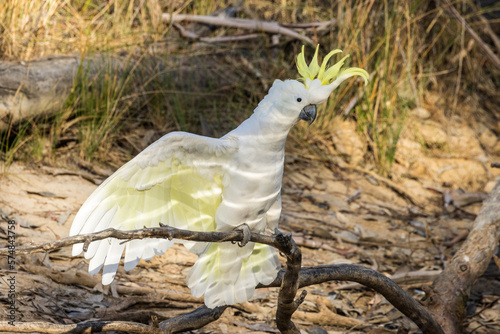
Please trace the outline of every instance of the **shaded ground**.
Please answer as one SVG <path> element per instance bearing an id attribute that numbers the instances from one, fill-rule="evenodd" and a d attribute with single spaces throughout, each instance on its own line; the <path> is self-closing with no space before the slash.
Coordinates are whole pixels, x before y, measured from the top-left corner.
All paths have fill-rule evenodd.
<path id="1" fill-rule="evenodd" d="M 326 163 L 292 153 L 288 156 L 284 179 L 282 231 L 292 232 L 303 253 L 303 266 L 342 263 L 362 264 L 394 277 L 395 281 L 419 300 L 424 296 L 422 289 L 430 284 L 459 245 L 481 206 L 479 202 L 461 209 L 451 205 L 443 209 L 443 195 L 433 187 L 423 187 L 421 181 L 409 188 L 404 182 L 397 183 L 355 166 Z M 80 257 L 72 258 L 69 247 L 47 255 L 17 256 L 16 292 L 19 309 L 16 321 L 43 321 L 66 324 L 74 323 L 93 318 L 149 322 L 154 315 L 160 321 L 201 306 L 202 301 L 191 296 L 184 282 L 186 274 L 197 258 L 180 246 L 175 246 L 165 254 L 148 262 L 141 261 L 135 269 L 127 273 L 120 267 L 115 281 L 109 288 L 100 285 L 100 277 L 87 275 L 87 262 Z M 76 211 L 97 185 L 91 180 L 102 180 L 106 171 L 71 170 L 42 166 L 29 166 L 14 164 L 1 179 L 0 208 L 5 216 L 15 219 L 17 226 L 17 246 L 43 242 L 67 236 Z M 377 333 L 416 332 L 416 327 L 389 304 L 384 298 L 370 290 L 343 282 L 331 282 L 307 288 L 309 293 L 293 319 L 300 328 L 308 331 L 315 327 L 325 328 L 330 333 Z M 210 333 L 277 332 L 274 321 L 278 289 L 258 289 L 252 301 L 229 308 L 219 320 L 195 332 Z M 472 293 L 465 326 L 468 333 L 500 333 L 500 272 L 493 262 L 485 276 L 480 279 Z M 360 320 L 363 327 L 336 323 L 331 319 L 331 312 Z M 0 285 L 1 319 L 7 314 L 7 287 L 5 280 Z M 1 246 L 6 243 L 6 222 L 0 225 Z M 7 259 L 1 258 L 0 266 L 6 274 Z"/>

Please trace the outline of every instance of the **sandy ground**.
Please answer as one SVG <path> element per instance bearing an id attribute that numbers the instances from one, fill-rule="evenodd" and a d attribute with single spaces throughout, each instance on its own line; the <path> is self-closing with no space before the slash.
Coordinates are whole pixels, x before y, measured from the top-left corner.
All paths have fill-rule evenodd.
<path id="1" fill-rule="evenodd" d="M 445 243 L 469 230 L 482 203 L 455 210 L 443 210 L 443 194 L 420 186 L 410 188 L 399 185 L 360 169 L 341 168 L 312 160 L 288 156 L 285 173 L 281 230 L 292 233 L 303 252 L 303 265 L 350 263 L 365 265 L 386 274 L 403 276 L 398 283 L 418 300 L 424 296 L 422 287 L 430 284 L 459 245 L 459 241 L 445 247 Z M 19 308 L 16 318 L 17 322 L 40 321 L 62 324 L 69 324 L 91 319 L 124 320 L 149 323 L 154 315 L 160 321 L 191 310 L 201 305 L 202 300 L 192 297 L 184 282 L 185 276 L 197 257 L 179 245 L 148 262 L 143 261 L 132 271 L 126 272 L 120 267 L 115 282 L 109 287 L 102 287 L 99 276 L 87 275 L 87 261 L 80 257 L 72 257 L 69 246 L 53 253 L 16 256 L 16 301 Z M 16 246 L 55 240 L 67 236 L 74 216 L 80 206 L 97 186 L 92 180 L 103 180 L 103 176 L 78 169 L 74 170 L 14 163 L 0 179 L 0 207 L 2 215 L 16 221 Z M 307 288 L 308 296 L 292 319 L 305 332 L 313 333 L 319 327 L 330 333 L 396 333 L 417 332 L 416 326 L 398 312 L 380 295 L 366 288 L 345 286 L 347 282 L 331 282 Z M 259 289 L 251 301 L 228 308 L 219 320 L 195 333 L 277 333 L 274 318 L 278 289 Z M 500 273 L 494 264 L 479 281 L 472 292 L 465 324 L 468 333 L 500 333 Z M 3 281 L 0 285 L 0 320 L 7 320 L 8 310 L 7 258 L 0 258 L 0 270 Z M 333 322 L 329 316 L 332 312 L 358 320 L 364 325 L 352 328 Z M 0 248 L 7 244 L 7 221 L 0 224 Z M 347 202 L 359 190 L 360 197 Z M 404 280 L 405 274 L 414 278 Z"/>

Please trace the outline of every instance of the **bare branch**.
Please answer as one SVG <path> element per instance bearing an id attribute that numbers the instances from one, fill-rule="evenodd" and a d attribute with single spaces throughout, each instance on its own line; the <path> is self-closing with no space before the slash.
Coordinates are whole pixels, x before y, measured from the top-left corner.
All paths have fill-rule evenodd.
<path id="1" fill-rule="evenodd" d="M 316 22 L 296 23 L 281 23 L 282 26 L 293 29 L 314 29 L 317 31 L 324 30 L 328 28 L 332 25 L 333 25 L 337 24 L 338 20 L 336 19 L 331 19 L 333 20 Z"/>
<path id="2" fill-rule="evenodd" d="M 242 41 L 252 39 L 258 38 L 260 36 L 254 33 L 250 34 L 234 36 L 221 36 L 209 38 L 210 37 L 202 37 L 195 33 L 187 30 L 181 25 L 178 23 L 173 23 L 173 27 L 177 29 L 182 37 L 201 41 L 207 43 L 222 43 Z"/>
<path id="3" fill-rule="evenodd" d="M 444 333 L 439 324 L 421 304 L 409 295 L 400 287 L 389 278 L 372 269 L 357 265 L 347 264 L 306 267 L 302 268 L 299 278 L 299 288 L 322 283 L 334 280 L 350 281 L 357 282 L 371 288 L 381 294 L 396 308 L 410 319 L 426 334 L 437 334 Z M 281 286 L 285 273 L 281 269 L 276 280 L 266 287 L 274 287 Z"/>
<path id="4" fill-rule="evenodd" d="M 61 333 L 85 333 L 119 331 L 130 333 L 147 333 L 151 334 L 162 333 L 173 333 L 191 330 L 198 329 L 218 319 L 228 306 L 223 306 L 212 309 L 209 309 L 204 305 L 191 312 L 171 318 L 160 323 L 158 328 L 140 323 L 119 321 L 97 321 L 83 322 L 76 324 L 66 325 L 43 322 L 24 322 L 22 323 L 16 322 L 14 327 L 5 321 L 0 322 L 0 332 L 25 333 L 31 333 L 35 332 L 56 334 Z"/>
<path id="5" fill-rule="evenodd" d="M 203 242 L 215 242 L 242 241 L 243 235 L 241 231 L 221 232 L 198 232 L 178 229 L 168 226 L 149 228 L 127 231 L 118 230 L 110 228 L 99 232 L 89 234 L 73 236 L 42 244 L 22 247 L 16 247 L 15 254 L 29 254 L 54 251 L 63 247 L 79 243 L 83 243 L 87 246 L 93 241 L 109 238 L 114 238 L 126 241 L 136 239 L 153 238 L 151 237 L 161 238 L 191 240 Z M 266 244 L 275 247 L 279 249 L 279 245 L 277 245 L 274 237 L 255 233 L 251 233 L 250 241 Z M 9 254 L 9 248 L 1 248 L 0 255 L 5 255 Z"/>
<path id="6" fill-rule="evenodd" d="M 426 302 L 429 309 L 447 333 L 459 333 L 462 321 L 464 317 L 466 304 L 472 287 L 475 282 L 485 271 L 491 259 L 500 238 L 500 182 L 495 187 L 476 218 L 473 229 L 469 232 L 469 236 L 438 278 L 434 282 L 429 292 Z"/>
<path id="7" fill-rule="evenodd" d="M 269 22 L 256 20 L 236 18 L 232 18 L 211 16 L 180 14 L 172 14 L 164 13 L 162 16 L 163 21 L 168 22 L 176 23 L 184 21 L 189 21 L 214 25 L 238 28 L 257 31 L 261 31 L 269 33 L 285 35 L 312 45 L 313 41 L 309 38 L 283 26 L 275 22 Z"/>
<path id="8" fill-rule="evenodd" d="M 278 249 L 287 256 L 287 271 L 280 271 L 276 280 L 267 287 L 281 287 L 277 318 L 279 329 L 286 333 L 298 333 L 297 329 L 291 320 L 291 316 L 303 300 L 305 294 L 294 300 L 298 288 L 334 280 L 343 280 L 357 282 L 372 288 L 381 294 L 399 310 L 417 324 L 424 333 L 443 333 L 438 324 L 422 306 L 390 279 L 375 271 L 361 266 L 342 264 L 344 265 L 321 266 L 301 268 L 301 253 L 291 237 L 279 233 L 274 236 L 252 233 L 249 240 L 273 246 Z M 178 229 L 167 226 L 128 231 L 109 229 L 95 233 L 70 237 L 39 245 L 16 248 L 16 254 L 26 254 L 52 251 L 60 248 L 78 243 L 90 244 L 90 242 L 111 237 L 126 241 L 134 239 L 153 238 L 161 238 L 178 239 L 208 242 L 242 241 L 243 235 L 241 231 L 221 232 L 198 232 Z M 200 309 L 195 311 L 199 318 L 200 323 L 208 323 L 219 317 L 222 311 L 206 311 Z M 178 328 L 180 320 L 167 321 L 163 326 L 167 328 Z M 9 253 L 8 247 L 0 250 L 0 255 Z"/>
<path id="9" fill-rule="evenodd" d="M 213 309 L 208 308 L 204 305 L 193 311 L 186 314 L 180 315 L 164 321 L 159 324 L 160 328 L 162 331 L 162 333 L 172 333 L 190 330 L 198 329 L 220 318 L 220 317 L 228 306 L 220 306 Z"/>
<path id="10" fill-rule="evenodd" d="M 144 333 L 153 334 L 160 333 L 160 329 L 151 326 L 133 322 L 115 321 L 92 321 L 66 325 L 60 324 L 56 324 L 45 322 L 28 322 L 22 323 L 16 322 L 14 327 L 4 320 L 0 324 L 0 332 L 21 333 L 35 333 L 33 332 L 54 334 L 63 333 L 88 333 L 103 332 L 118 331 L 130 333 Z"/>

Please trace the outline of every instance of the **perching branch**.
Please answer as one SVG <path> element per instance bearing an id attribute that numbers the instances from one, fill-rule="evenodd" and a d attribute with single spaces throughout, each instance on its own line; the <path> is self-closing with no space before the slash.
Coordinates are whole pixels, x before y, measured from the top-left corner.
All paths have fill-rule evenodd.
<path id="1" fill-rule="evenodd" d="M 199 232 L 183 230 L 168 226 L 139 229 L 138 230 L 124 231 L 110 228 L 99 232 L 89 234 L 73 236 L 42 244 L 20 247 L 15 250 L 16 254 L 29 254 L 54 251 L 63 247 L 79 243 L 84 243 L 84 250 L 86 250 L 89 244 L 93 241 L 109 238 L 114 238 L 126 241 L 136 239 L 153 238 L 151 237 L 161 238 L 190 240 L 204 242 L 218 242 L 233 241 L 237 242 L 243 240 L 243 235 L 241 231 L 221 232 Z M 251 241 L 269 245 L 279 249 L 279 247 L 274 237 L 255 233 L 251 233 Z M 0 255 L 7 255 L 9 252 L 9 248 L 1 248 Z"/>
<path id="2" fill-rule="evenodd" d="M 272 246 L 278 249 L 287 256 L 287 271 L 280 271 L 277 279 L 267 287 L 282 287 L 280 292 L 281 300 L 277 313 L 277 322 L 280 329 L 287 333 L 297 333 L 296 329 L 291 320 L 291 316 L 303 300 L 305 294 L 294 301 L 297 288 L 334 280 L 342 280 L 358 282 L 372 288 L 386 297 L 394 306 L 418 325 L 424 333 L 443 333 L 438 324 L 423 307 L 390 279 L 375 271 L 361 266 L 346 265 L 319 266 L 304 268 L 300 268 L 301 254 L 291 238 L 280 234 L 273 236 L 251 233 L 250 240 Z M 153 238 L 160 238 L 179 239 L 206 242 L 213 242 L 242 241 L 243 235 L 242 231 L 220 232 L 197 232 L 177 229 L 168 226 L 128 231 L 122 231 L 110 229 L 95 233 L 70 237 L 39 245 L 20 247 L 16 249 L 16 254 L 25 254 L 54 251 L 60 248 L 78 243 L 84 243 L 86 248 L 93 241 L 112 237 L 126 241 L 134 239 Z M 202 326 L 220 317 L 224 309 L 206 310 L 202 308 L 183 316 L 191 315 L 196 317 L 199 325 Z M 162 328 L 176 330 L 183 322 L 182 318 L 168 320 L 162 323 Z M 7 247 L 0 250 L 0 255 L 6 255 L 10 251 Z"/>

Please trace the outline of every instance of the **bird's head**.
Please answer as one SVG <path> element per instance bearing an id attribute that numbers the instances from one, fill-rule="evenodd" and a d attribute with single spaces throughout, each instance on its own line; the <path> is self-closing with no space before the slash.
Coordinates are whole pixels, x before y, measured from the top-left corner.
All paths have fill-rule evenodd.
<path id="1" fill-rule="evenodd" d="M 317 111 L 317 106 L 326 101 L 330 95 L 342 82 L 351 77 L 356 75 L 360 76 L 364 79 L 365 85 L 368 81 L 368 73 L 363 69 L 354 67 L 342 69 L 344 62 L 349 55 L 345 56 L 339 61 L 331 66 L 327 66 L 329 61 L 332 56 L 343 51 L 337 49 L 330 52 L 325 56 L 321 65 L 318 63 L 318 45 L 312 60 L 308 66 L 305 60 L 304 45 L 302 51 L 297 58 L 297 67 L 300 77 L 298 80 L 275 80 L 269 94 L 276 96 L 280 104 L 281 109 L 286 111 L 288 117 L 294 117 L 311 123 L 315 120 Z"/>

